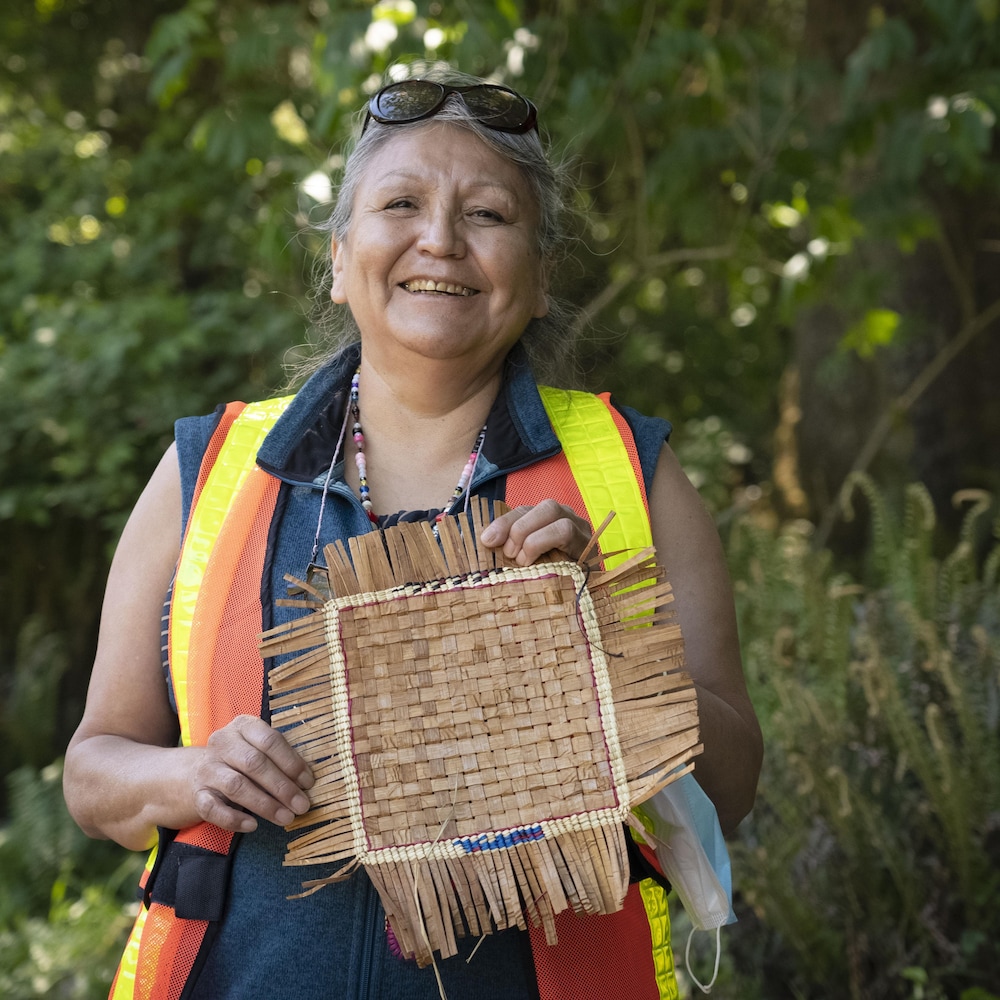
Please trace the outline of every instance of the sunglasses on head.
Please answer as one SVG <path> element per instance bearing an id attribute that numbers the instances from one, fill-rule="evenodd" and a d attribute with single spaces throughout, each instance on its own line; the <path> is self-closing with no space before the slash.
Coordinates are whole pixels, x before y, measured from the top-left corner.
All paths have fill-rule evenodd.
<path id="1" fill-rule="evenodd" d="M 531 102 L 510 88 L 491 84 L 476 84 L 465 86 L 454 86 L 427 80 L 414 79 L 391 84 L 382 88 L 370 99 L 362 135 L 372 119 L 383 124 L 398 124 L 418 121 L 431 117 L 437 113 L 451 94 L 459 95 L 468 112 L 481 124 L 496 131 L 521 134 L 537 128 L 537 110 Z"/>

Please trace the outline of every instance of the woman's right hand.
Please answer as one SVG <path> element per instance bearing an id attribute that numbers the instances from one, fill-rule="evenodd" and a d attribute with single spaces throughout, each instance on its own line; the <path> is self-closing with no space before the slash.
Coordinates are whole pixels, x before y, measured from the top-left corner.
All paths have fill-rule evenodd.
<path id="1" fill-rule="evenodd" d="M 311 807 L 306 793 L 315 782 L 308 767 L 280 733 L 262 720 L 251 716 L 240 716 L 213 734 L 201 751 L 193 773 L 193 802 L 199 818 L 222 828 L 239 832 L 252 832 L 257 826 L 256 816 L 282 826 L 287 825 Z"/>
<path id="2" fill-rule="evenodd" d="M 131 849 L 142 850 L 156 842 L 157 828 L 182 829 L 204 820 L 234 831 L 252 831 L 259 817 L 284 824 L 309 807 L 305 792 L 313 783 L 309 770 L 281 734 L 257 717 L 240 716 L 214 734 L 206 746 L 178 747 L 178 719 L 169 699 L 163 672 L 161 642 L 163 603 L 178 559 L 181 531 L 181 486 L 175 451 L 171 446 L 157 468 L 128 521 L 115 554 L 107 586 L 96 657 L 83 718 L 67 749 L 63 780 L 66 804 L 81 828 L 91 836 L 110 838 Z"/>

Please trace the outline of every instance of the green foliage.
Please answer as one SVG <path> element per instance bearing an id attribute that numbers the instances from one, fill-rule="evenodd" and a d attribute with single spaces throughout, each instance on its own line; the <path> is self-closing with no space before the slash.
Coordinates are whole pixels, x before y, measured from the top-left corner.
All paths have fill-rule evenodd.
<path id="1" fill-rule="evenodd" d="M 874 309 L 868 311 L 861 320 L 848 330 L 841 342 L 843 349 L 855 351 L 862 358 L 870 358 L 878 348 L 891 345 L 899 325 L 901 316 L 893 310 L 885 309 Z"/>
<path id="2" fill-rule="evenodd" d="M 704 420 L 691 419 L 677 429 L 673 437 L 673 446 L 688 478 L 698 490 L 705 506 L 720 519 L 730 516 L 734 509 L 734 496 L 743 479 L 743 469 L 753 460 L 752 452 L 723 423 L 720 418 L 712 416 Z M 751 496 L 760 494 L 760 489 L 751 487 Z"/>
<path id="3" fill-rule="evenodd" d="M 778 956 L 774 960 L 798 997 L 956 997 L 994 986 L 999 973 L 995 943 L 1000 932 L 1000 826 L 1000 591 L 984 571 L 983 544 L 995 555 L 999 524 L 984 538 L 983 521 L 992 504 L 983 495 L 966 517 L 961 541 L 944 560 L 933 557 L 934 510 L 922 488 L 912 486 L 898 511 L 869 480 L 858 477 L 853 485 L 869 500 L 873 537 L 865 584 L 855 584 L 831 571 L 829 559 L 810 552 L 806 532 L 788 526 L 776 535 L 743 520 L 734 532 L 732 548 L 748 677 L 765 729 L 767 756 L 756 813 L 735 853 L 740 886 Z"/>
<path id="4" fill-rule="evenodd" d="M 44 618 L 36 615 L 25 622 L 20 632 L 15 661 L 17 665 L 10 679 L 7 696 L 0 706 L 0 731 L 4 735 L 5 753 L 14 762 L 25 763 L 37 767 L 43 766 L 50 757 L 58 717 L 56 702 L 61 678 L 68 667 L 68 656 L 60 636 L 47 633 Z"/>
<path id="5" fill-rule="evenodd" d="M 134 913 L 134 889 L 140 869 L 136 856 L 124 856 L 120 849 L 88 840 L 69 817 L 61 797 L 61 766 L 57 763 L 39 771 L 23 768 L 10 775 L 11 811 L 9 822 L 0 830 L 0 994 L 11 1000 L 56 996 L 85 1000 L 105 997 Z"/>
<path id="6" fill-rule="evenodd" d="M 912 324 L 881 301 L 888 276 L 842 265 L 866 242 L 892 241 L 909 249 L 940 232 L 941 185 L 986 192 L 997 180 L 992 150 L 1000 83 L 997 26 L 990 4 L 917 0 L 851 28 L 841 76 L 825 51 L 810 49 L 808 10 L 793 0 L 733 5 L 725 19 L 707 2 L 586 5 L 483 3 L 463 10 L 402 0 L 363 7 L 300 2 L 239 4 L 207 0 L 94 10 L 80 2 L 42 7 L 21 0 L 4 8 L 0 84 L 2 226 L 11 251 L 0 265 L 0 307 L 7 320 L 0 345 L 0 419 L 9 432 L 0 443 L 0 519 L 44 523 L 68 507 L 115 529 L 169 437 L 173 417 L 210 408 L 228 396 L 262 395 L 280 383 L 282 356 L 306 337 L 307 255 L 320 245 L 297 236 L 317 208 L 305 180 L 337 170 L 330 152 L 349 134 L 361 97 L 391 62 L 435 57 L 514 81 L 539 98 L 545 130 L 580 162 L 581 205 L 591 213 L 584 244 L 598 255 L 561 275 L 560 290 L 586 307 L 599 329 L 630 334 L 588 349 L 590 377 L 677 421 L 718 417 L 753 450 L 756 477 L 764 479 L 774 412 L 772 387 L 788 356 L 786 328 L 802 303 L 833 295 L 846 314 L 846 345 L 866 356 Z M 82 27 L 85 58 L 67 58 Z M 40 55 L 49 46 L 63 60 L 52 64 Z"/>
<path id="7" fill-rule="evenodd" d="M 9 1000 L 21 1000 L 56 996 L 79 1000 L 103 1000 L 107 995 L 132 918 L 115 895 L 98 884 L 84 887 L 81 897 L 68 902 L 55 893 L 47 916 L 28 919 L 15 931 L 0 931 L 0 988 Z"/>
<path id="8" fill-rule="evenodd" d="M 997 885 L 982 859 L 996 861 L 996 602 L 1000 549 L 984 538 L 982 496 L 947 556 L 935 556 L 928 495 L 913 487 L 899 513 L 863 478 L 874 527 L 862 584 L 846 577 L 832 552 L 812 552 L 805 521 L 765 530 L 741 514 L 744 502 L 769 494 L 779 379 L 804 355 L 819 355 L 802 405 L 851 360 L 889 381 L 907 350 L 935 353 L 957 333 L 905 289 L 924 285 L 918 260 L 944 279 L 926 294 L 970 330 L 1000 299 L 995 275 L 1000 25 L 997 0 L 838 1 L 494 0 L 457 5 L 421 0 L 342 4 L 319 0 L 7 0 L 0 11 L 0 436 L 0 548 L 7 564 L 0 613 L 0 770 L 18 773 L 0 856 L 0 905 L 5 995 L 86 991 L 79 954 L 105 954 L 97 926 L 117 935 L 117 884 L 105 866 L 86 890 L 81 866 L 30 867 L 21 847 L 42 836 L 22 819 L 34 788 L 55 793 L 51 780 L 23 777 L 57 756 L 79 716 L 110 548 L 128 510 L 171 437 L 172 420 L 234 398 L 261 398 L 284 383 L 283 361 L 313 339 L 326 292 L 311 274 L 325 247 L 309 225 L 323 217 L 359 107 L 390 65 L 436 59 L 519 86 L 538 101 L 543 131 L 576 163 L 582 219 L 577 255 L 555 277 L 556 290 L 582 307 L 591 333 L 583 358 L 587 381 L 675 424 L 674 444 L 712 509 L 731 524 L 747 664 L 771 749 L 760 809 L 741 863 L 761 923 L 735 938 L 770 979 L 760 995 L 821 996 L 825 976 L 833 995 L 987 998 L 991 918 L 982 896 Z M 813 308 L 832 313 L 834 334 L 824 342 L 801 323 Z M 82 842 L 64 830 L 60 859 L 86 855 Z M 952 484 L 997 485 L 994 466 Z M 983 438 L 998 429 L 995 412 L 984 407 Z M 828 494 L 803 481 L 815 511 Z"/>

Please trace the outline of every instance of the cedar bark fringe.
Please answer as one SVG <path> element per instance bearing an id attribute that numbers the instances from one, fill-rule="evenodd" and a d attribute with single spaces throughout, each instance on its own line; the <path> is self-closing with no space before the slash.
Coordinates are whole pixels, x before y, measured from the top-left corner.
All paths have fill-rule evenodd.
<path id="1" fill-rule="evenodd" d="M 347 877 L 362 864 L 372 879 L 401 948 L 422 966 L 457 953 L 456 938 L 534 923 L 555 944 L 554 915 L 569 907 L 582 914 L 613 913 L 623 906 L 629 875 L 625 826 L 631 809 L 689 769 L 700 747 L 695 689 L 684 668 L 683 639 L 670 610 L 671 588 L 652 548 L 631 555 L 610 571 L 551 552 L 532 567 L 519 567 L 477 541 L 490 516 L 488 503 L 476 500 L 468 513 L 440 521 L 438 539 L 428 523 L 411 523 L 326 546 L 326 579 L 296 586 L 302 597 L 287 602 L 310 613 L 261 637 L 264 656 L 289 656 L 268 674 L 272 719 L 314 771 L 313 809 L 291 823 L 286 865 L 338 865 L 333 874 L 303 883 L 308 892 Z"/>

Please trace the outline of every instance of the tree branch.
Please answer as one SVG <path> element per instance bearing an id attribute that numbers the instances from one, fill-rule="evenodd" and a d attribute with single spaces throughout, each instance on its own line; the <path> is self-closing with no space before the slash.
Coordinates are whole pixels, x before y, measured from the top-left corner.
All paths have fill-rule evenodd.
<path id="1" fill-rule="evenodd" d="M 981 331 L 1000 318 L 1000 298 L 964 325 L 957 335 L 944 346 L 914 379 L 905 391 L 892 400 L 875 424 L 844 481 L 856 472 L 865 472 L 884 444 L 890 432 L 895 419 L 909 412 L 929 387 Z M 827 506 L 820 521 L 814 543 L 815 547 L 820 548 L 826 544 L 840 509 L 840 494 L 843 488 L 843 483 L 834 498 Z"/>
<path id="2" fill-rule="evenodd" d="M 969 324 L 975 320 L 975 294 L 972 285 L 966 278 L 967 269 L 960 265 L 953 245 L 947 234 L 942 228 L 939 232 L 936 241 L 942 257 L 945 271 L 956 294 L 961 312 L 963 324 Z"/>
<path id="3" fill-rule="evenodd" d="M 616 277 L 611 281 L 579 311 L 571 327 L 571 337 L 575 339 L 592 321 L 595 316 L 612 303 L 627 286 L 642 275 L 647 274 L 680 264 L 711 260 L 724 259 L 732 255 L 734 249 L 732 245 L 692 248 L 677 248 L 651 255 L 644 260 L 641 266 L 634 261 L 623 266 Z"/>

